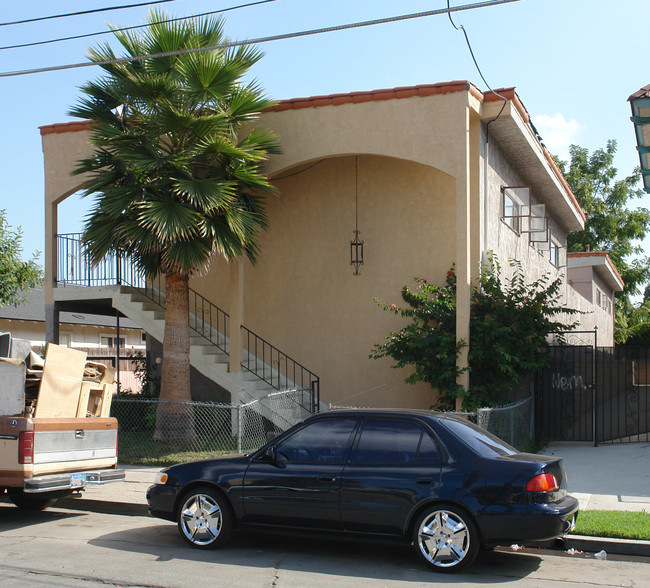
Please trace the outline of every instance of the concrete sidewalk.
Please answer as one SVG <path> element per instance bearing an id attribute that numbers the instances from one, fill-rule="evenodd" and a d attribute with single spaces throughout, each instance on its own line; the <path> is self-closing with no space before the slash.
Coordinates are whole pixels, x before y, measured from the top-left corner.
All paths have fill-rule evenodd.
<path id="1" fill-rule="evenodd" d="M 590 445 L 564 444 L 553 444 L 539 453 L 543 454 L 562 457 L 568 478 L 568 492 L 579 499 L 581 510 L 612 510 L 645 511 L 650 513 L 650 443 L 632 444 L 602 445 L 597 447 Z"/>

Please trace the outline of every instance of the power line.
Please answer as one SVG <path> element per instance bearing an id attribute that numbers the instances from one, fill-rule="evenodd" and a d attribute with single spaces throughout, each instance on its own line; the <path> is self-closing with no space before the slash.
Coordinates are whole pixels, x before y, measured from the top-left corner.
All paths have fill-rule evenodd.
<path id="1" fill-rule="evenodd" d="M 457 7 L 446 8 L 423 12 L 328 27 L 253 39 L 245 41 L 235 41 L 217 45 L 164 52 L 154 54 L 133 56 L 99 61 L 95 61 L 7 72 L 0 72 L 0 78 L 11 77 L 95 66 L 109 65 L 127 62 L 166 57 L 223 49 L 247 45 L 256 44 L 346 30 L 414 19 L 443 14 L 499 5 L 519 1 L 521 0 L 488 0 L 488 1 L 470 4 Z"/>
<path id="2" fill-rule="evenodd" d="M 119 28 L 109 30 L 83 34 L 46 40 L 7 46 L 0 46 L 0 51 L 4 50 L 31 47 L 35 46 L 85 38 L 104 35 L 116 32 L 135 30 L 152 26 L 149 22 L 145 24 Z M 278 0 L 259 0 L 257 1 L 217 10 L 196 14 L 189 16 L 173 18 L 156 22 L 156 24 L 162 24 L 184 20 L 193 19 L 220 13 L 223 13 L 239 9 L 276 1 Z"/>
<path id="3" fill-rule="evenodd" d="M 488 123 L 487 127 L 489 128 L 489 124 L 500 117 L 505 108 L 508 99 L 492 89 L 490 85 L 486 80 L 478 63 L 473 50 L 467 33 L 463 25 L 461 24 L 457 26 L 452 19 L 451 10 L 447 13 L 451 23 L 455 30 L 461 30 L 464 35 L 466 43 L 475 66 L 479 75 L 489 90 L 498 97 L 504 100 L 503 104 L 496 118 Z M 451 9 L 450 0 L 447 0 L 447 5 L 448 9 Z"/>
<path id="4" fill-rule="evenodd" d="M 0 23 L 0 26 L 7 26 L 30 23 L 49 20 L 84 15 L 103 12 L 113 11 L 132 8 L 164 3 L 176 1 L 177 0 L 157 0 L 155 1 L 150 1 L 133 4 L 99 8 L 76 12 L 39 17 L 9 22 Z"/>

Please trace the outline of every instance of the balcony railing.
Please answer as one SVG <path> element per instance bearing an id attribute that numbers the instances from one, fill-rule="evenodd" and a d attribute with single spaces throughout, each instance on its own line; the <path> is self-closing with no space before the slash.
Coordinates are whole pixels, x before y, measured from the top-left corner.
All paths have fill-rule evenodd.
<path id="1" fill-rule="evenodd" d="M 159 279 L 155 281 L 147 280 L 132 258 L 125 255 L 109 254 L 95 266 L 89 261 L 81 233 L 57 235 L 58 253 L 57 283 L 61 286 L 76 286 L 91 287 L 121 285 L 135 288 L 150 300 L 164 309 L 166 300 L 163 287 Z M 277 390 L 295 388 L 312 390 L 311 397 L 302 405 L 312 413 L 319 410 L 319 377 L 309 370 L 245 327 L 241 325 L 243 346 L 241 367 L 259 378 Z M 190 287 L 190 308 L 188 322 L 190 329 L 229 355 L 229 315 Z"/>

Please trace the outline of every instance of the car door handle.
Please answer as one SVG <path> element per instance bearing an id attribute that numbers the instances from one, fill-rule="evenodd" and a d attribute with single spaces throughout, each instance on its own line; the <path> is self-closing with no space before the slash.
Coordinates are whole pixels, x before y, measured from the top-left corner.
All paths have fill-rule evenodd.
<path id="1" fill-rule="evenodd" d="M 421 478 L 416 480 L 416 483 L 420 485 L 427 485 L 431 484 L 431 480 L 429 479 L 428 479 Z"/>
<path id="2" fill-rule="evenodd" d="M 318 481 L 325 482 L 334 482 L 336 481 L 336 477 L 319 476 L 318 479 Z"/>

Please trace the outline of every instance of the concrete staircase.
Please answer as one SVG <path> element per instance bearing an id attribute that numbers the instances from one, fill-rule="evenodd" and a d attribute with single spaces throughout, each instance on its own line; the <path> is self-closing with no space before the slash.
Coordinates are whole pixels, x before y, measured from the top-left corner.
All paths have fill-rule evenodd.
<path id="1" fill-rule="evenodd" d="M 229 357 L 226 352 L 208 339 L 219 340 L 220 346 L 227 350 L 229 346 L 229 342 L 222 333 L 217 333 L 214 329 L 204 332 L 205 337 L 190 328 L 190 364 L 203 375 L 230 392 L 232 404 L 244 404 L 253 406 L 256 411 L 282 429 L 286 429 L 306 416 L 304 409 L 298 407 L 280 408 L 277 402 L 272 401 L 278 390 L 262 378 L 271 376 L 277 382 L 277 374 L 273 367 L 252 356 L 244 349 L 244 365 L 256 366 L 256 371 L 243 370 L 236 372 L 229 371 Z M 159 341 L 163 342 L 165 318 L 165 309 L 136 288 L 124 286 L 109 286 L 87 287 L 67 286 L 55 289 L 55 300 L 102 300 L 111 299 L 113 307 L 137 324 L 149 335 Z M 293 382 L 283 381 L 283 388 L 290 390 L 296 387 Z M 190 316 L 190 326 L 196 317 Z"/>

